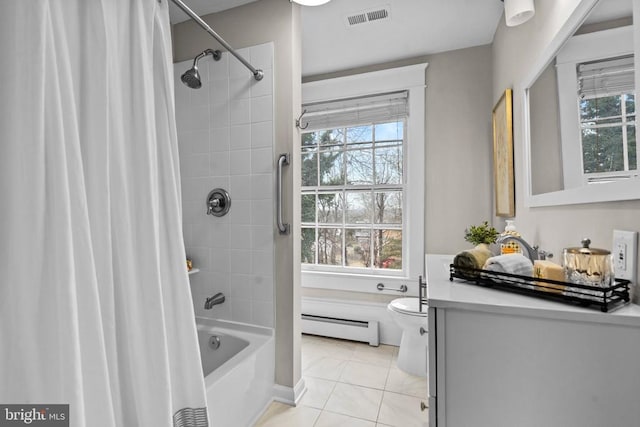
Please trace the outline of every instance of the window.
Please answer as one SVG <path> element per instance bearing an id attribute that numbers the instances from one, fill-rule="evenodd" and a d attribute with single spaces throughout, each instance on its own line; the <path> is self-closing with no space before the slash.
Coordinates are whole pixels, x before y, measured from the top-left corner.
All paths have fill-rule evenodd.
<path id="1" fill-rule="evenodd" d="M 634 63 L 633 54 L 628 56 L 582 63 L 577 66 L 577 72 L 579 87 L 578 95 L 581 144 L 583 172 L 588 182 L 593 182 L 628 177 L 628 171 L 637 171 L 634 79 Z"/>
<path id="2" fill-rule="evenodd" d="M 412 292 L 417 292 L 417 279 L 424 271 L 424 204 L 425 74 L 427 63 L 306 83 L 302 87 L 303 110 L 301 138 L 297 156 L 300 175 L 297 185 L 300 201 L 295 225 L 300 230 L 301 284 L 305 287 L 378 293 L 377 284 L 382 283 L 392 289 L 406 284 Z"/>
<path id="3" fill-rule="evenodd" d="M 636 138 L 635 78 L 633 26 L 626 26 L 573 36 L 556 56 L 556 66 L 562 148 L 564 189 L 578 188 L 586 185 L 638 178 Z"/>
<path id="4" fill-rule="evenodd" d="M 402 270 L 403 238 L 403 151 L 405 120 L 397 120 L 321 130 L 303 133 L 301 144 L 301 229 L 302 233 L 301 256 L 303 264 L 342 267 L 348 268 Z"/>

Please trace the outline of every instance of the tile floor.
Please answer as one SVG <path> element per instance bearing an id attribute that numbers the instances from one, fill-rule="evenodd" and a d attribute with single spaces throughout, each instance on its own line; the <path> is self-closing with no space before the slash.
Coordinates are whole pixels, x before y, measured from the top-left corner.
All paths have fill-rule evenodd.
<path id="1" fill-rule="evenodd" d="M 408 375 L 396 367 L 398 347 L 383 345 L 372 347 L 367 344 L 308 335 L 302 335 L 302 368 L 307 390 L 297 407 L 293 407 L 274 401 L 258 421 L 255 427 L 424 427 L 428 427 L 428 413 L 420 411 L 420 401 L 427 403 L 427 379 Z"/>

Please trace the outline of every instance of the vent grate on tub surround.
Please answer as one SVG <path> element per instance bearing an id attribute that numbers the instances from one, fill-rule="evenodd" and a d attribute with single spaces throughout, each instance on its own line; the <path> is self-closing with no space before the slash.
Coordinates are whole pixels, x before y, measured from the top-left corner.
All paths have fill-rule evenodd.
<path id="1" fill-rule="evenodd" d="M 366 10 L 350 14 L 345 17 L 345 22 L 347 27 L 351 27 L 359 25 L 368 23 L 377 22 L 390 19 L 391 16 L 389 4 L 384 6 Z"/>

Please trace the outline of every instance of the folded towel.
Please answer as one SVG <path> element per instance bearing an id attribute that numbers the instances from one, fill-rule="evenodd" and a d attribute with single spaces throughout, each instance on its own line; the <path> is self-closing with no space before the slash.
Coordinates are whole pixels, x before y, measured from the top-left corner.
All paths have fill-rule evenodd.
<path id="1" fill-rule="evenodd" d="M 533 264 L 528 258 L 520 254 L 510 254 L 508 255 L 502 255 L 489 258 L 484 264 L 483 269 L 491 271 L 528 276 L 533 276 Z"/>
<path id="2" fill-rule="evenodd" d="M 485 263 L 483 267 L 484 270 L 526 276 L 530 277 L 533 276 L 533 264 L 528 258 L 520 254 L 510 254 L 506 255 L 502 255 L 489 258 Z M 521 282 L 523 283 L 522 287 L 532 288 L 531 284 L 526 284 L 523 279 L 510 278 L 509 281 Z M 485 276 L 493 279 L 499 281 L 500 276 L 484 273 Z"/>
<path id="3" fill-rule="evenodd" d="M 488 259 L 493 256 L 492 252 L 488 249 L 482 246 L 478 246 L 473 249 L 463 251 L 459 253 L 454 257 L 453 264 L 458 267 L 467 268 L 481 269 L 487 260 Z M 469 272 L 464 273 L 473 275 L 475 273 Z"/>

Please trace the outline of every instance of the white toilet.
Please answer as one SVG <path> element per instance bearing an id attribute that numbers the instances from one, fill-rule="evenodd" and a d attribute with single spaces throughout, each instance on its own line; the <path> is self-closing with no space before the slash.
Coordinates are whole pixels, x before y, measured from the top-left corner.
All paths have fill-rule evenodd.
<path id="1" fill-rule="evenodd" d="M 398 358 L 398 367 L 402 370 L 410 374 L 422 377 L 427 377 L 427 360 L 428 338 L 427 331 L 428 325 L 426 304 L 422 306 L 423 311 L 419 312 L 419 301 L 417 297 L 406 297 L 393 300 L 388 304 L 387 309 L 394 320 L 403 330 Z"/>

